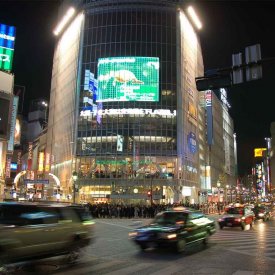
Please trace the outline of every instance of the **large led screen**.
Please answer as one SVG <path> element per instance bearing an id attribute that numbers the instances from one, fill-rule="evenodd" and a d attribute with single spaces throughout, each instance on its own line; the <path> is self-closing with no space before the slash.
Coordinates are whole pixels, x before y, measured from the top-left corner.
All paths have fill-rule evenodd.
<path id="1" fill-rule="evenodd" d="M 109 58 L 100 58 L 98 62 L 98 93 L 97 102 L 120 101 L 151 101 L 155 102 L 159 101 L 159 58 L 155 57 L 111 57 Z"/>
<path id="2" fill-rule="evenodd" d="M 12 64 L 14 52 L 15 32 L 15 27 L 13 26 L 9 26 L 4 24 L 0 24 L 0 69 L 10 71 L 12 68 Z"/>

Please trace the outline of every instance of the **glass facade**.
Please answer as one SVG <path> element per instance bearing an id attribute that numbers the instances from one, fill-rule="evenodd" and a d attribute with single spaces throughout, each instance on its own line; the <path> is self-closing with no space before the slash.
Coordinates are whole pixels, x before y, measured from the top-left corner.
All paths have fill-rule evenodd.
<path id="1" fill-rule="evenodd" d="M 51 172 L 60 178 L 64 195 L 72 194 L 72 184 L 71 172 L 76 171 L 78 176 L 77 183 L 79 187 L 79 201 L 91 201 L 122 200 L 130 203 L 134 200 L 150 202 L 148 191 L 152 192 L 152 198 L 155 203 L 181 201 L 199 202 L 198 190 L 211 188 L 211 163 L 226 162 L 222 151 L 213 155 L 211 161 L 206 136 L 206 122 L 205 99 L 196 91 L 195 77 L 203 75 L 204 70 L 200 42 L 194 29 L 185 14 L 183 1 L 128 1 L 124 0 L 82 1 L 71 1 L 83 15 L 83 20 L 68 43 L 62 44 L 72 28 L 76 19 L 70 22 L 58 40 L 54 59 L 47 148 L 51 147 L 52 163 Z M 217 125 L 218 143 L 223 143 L 222 118 Z M 226 161 L 231 161 L 231 145 L 228 141 L 226 145 L 227 150 Z M 121 64 L 126 60 L 137 63 L 139 67 L 135 67 L 131 64 Z M 220 115 L 220 111 L 213 114 Z"/>
<path id="2" fill-rule="evenodd" d="M 149 6 L 131 3 L 131 5 L 125 5 L 111 8 L 103 6 L 97 9 L 87 6 L 85 21 L 83 47 L 82 80 L 79 111 L 83 110 L 87 105 L 83 99 L 90 92 L 85 92 L 84 83 L 85 71 L 89 70 L 97 77 L 98 58 L 125 57 L 158 57 L 160 61 L 159 101 L 155 102 L 124 101 L 108 102 L 103 102 L 101 107 L 103 111 L 99 122 L 96 113 L 91 113 L 87 116 L 80 116 L 78 123 L 77 155 L 79 158 L 81 173 L 83 177 L 103 179 L 100 182 L 106 182 L 105 178 L 114 178 L 129 179 L 136 178 L 141 179 L 148 178 L 152 175 L 161 178 L 174 177 L 176 168 L 177 146 L 177 128 L 176 111 L 177 107 L 176 88 L 176 9 L 158 9 L 154 6 Z M 122 150 L 118 150 L 118 137 L 122 138 Z"/>

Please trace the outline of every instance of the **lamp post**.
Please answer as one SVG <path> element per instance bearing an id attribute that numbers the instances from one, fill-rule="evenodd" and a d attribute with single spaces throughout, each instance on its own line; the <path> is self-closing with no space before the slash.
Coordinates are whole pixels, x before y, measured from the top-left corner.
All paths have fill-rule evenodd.
<path id="1" fill-rule="evenodd" d="M 226 197 L 226 202 L 224 203 L 228 204 L 228 193 L 229 185 L 226 185 L 226 194 L 225 199 Z"/>
<path id="2" fill-rule="evenodd" d="M 74 180 L 73 187 L 73 203 L 75 203 L 76 191 L 77 185 L 76 187 L 76 182 L 78 178 L 78 175 L 76 171 L 75 170 L 72 174 L 73 182 Z"/>

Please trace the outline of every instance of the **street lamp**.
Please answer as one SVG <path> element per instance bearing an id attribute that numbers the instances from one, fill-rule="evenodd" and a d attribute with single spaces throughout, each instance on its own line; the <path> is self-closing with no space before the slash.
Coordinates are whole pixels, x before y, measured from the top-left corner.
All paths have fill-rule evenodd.
<path id="1" fill-rule="evenodd" d="M 75 170 L 72 174 L 73 182 L 74 180 L 73 189 L 73 203 L 75 203 L 76 191 L 77 185 L 76 187 L 76 182 L 78 178 L 78 175 L 76 171 Z"/>
<path id="2" fill-rule="evenodd" d="M 225 199 L 226 197 L 226 202 L 224 203 L 228 204 L 228 193 L 229 185 L 226 185 L 226 194 Z"/>

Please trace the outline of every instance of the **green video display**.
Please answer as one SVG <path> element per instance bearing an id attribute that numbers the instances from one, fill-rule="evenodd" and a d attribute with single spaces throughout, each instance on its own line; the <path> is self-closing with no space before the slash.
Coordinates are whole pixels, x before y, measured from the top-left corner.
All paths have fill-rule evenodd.
<path id="1" fill-rule="evenodd" d="M 0 69 L 3 70 L 8 70 L 8 71 L 12 69 L 12 64 L 14 51 L 13 49 L 9 49 L 1 47 L 0 48 Z"/>
<path id="2" fill-rule="evenodd" d="M 159 101 L 159 58 L 155 57 L 111 57 L 109 58 L 100 58 L 98 62 L 98 89 L 97 102 L 122 101 L 151 101 L 155 102 Z"/>

